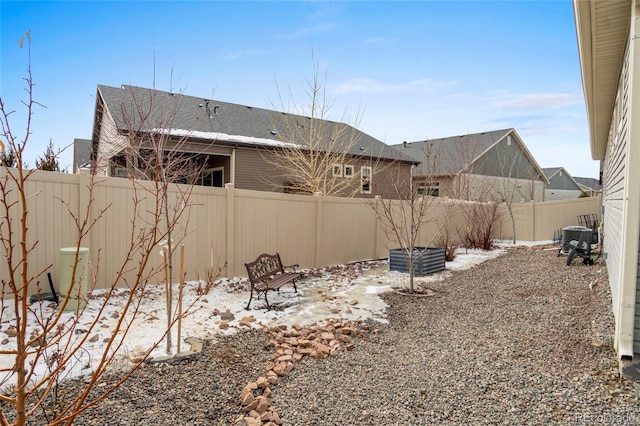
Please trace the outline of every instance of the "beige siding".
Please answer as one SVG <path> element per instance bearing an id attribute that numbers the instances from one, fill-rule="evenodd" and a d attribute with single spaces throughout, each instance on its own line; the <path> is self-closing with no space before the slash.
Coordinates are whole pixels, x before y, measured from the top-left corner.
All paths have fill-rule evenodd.
<path id="1" fill-rule="evenodd" d="M 109 164 L 110 159 L 128 146 L 128 142 L 126 138 L 119 134 L 111 115 L 108 111 L 106 111 L 102 116 L 102 120 L 100 128 L 99 141 L 96 165 L 97 173 L 105 176 L 110 175 Z"/>
<path id="2" fill-rule="evenodd" d="M 606 154 L 603 181 L 603 202 L 605 215 L 604 226 L 604 249 L 607 254 L 607 261 L 610 285 L 612 294 L 613 311 L 616 318 L 616 322 L 620 322 L 619 311 L 616 307 L 621 304 L 622 266 L 623 261 L 624 213 L 626 206 L 626 189 L 628 160 L 627 155 L 629 139 L 628 125 L 629 93 L 629 51 L 627 50 L 618 89 L 609 138 L 608 147 Z"/>
<path id="3" fill-rule="evenodd" d="M 455 198 L 486 201 L 495 200 L 501 201 L 508 197 L 509 199 L 513 193 L 512 202 L 531 201 L 544 201 L 544 193 L 545 183 L 538 180 L 533 180 L 509 178 L 470 174 L 462 174 L 452 179 L 454 180 L 445 183 L 441 195 Z"/>

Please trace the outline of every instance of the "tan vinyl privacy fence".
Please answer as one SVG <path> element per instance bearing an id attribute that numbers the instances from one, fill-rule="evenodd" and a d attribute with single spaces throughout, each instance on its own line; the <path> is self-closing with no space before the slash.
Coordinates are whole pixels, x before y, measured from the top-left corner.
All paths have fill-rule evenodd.
<path id="1" fill-rule="evenodd" d="M 227 264 L 223 274 L 228 277 L 247 276 L 243 265 L 262 253 L 280 253 L 285 264 L 299 264 L 301 268 L 320 267 L 388 256 L 388 250 L 396 245 L 387 241 L 370 204 L 371 200 L 295 195 L 233 189 L 232 185 L 222 188 L 194 187 L 188 206 L 174 200 L 187 186 L 171 185 L 170 190 L 173 207 L 186 209 L 174 233 L 174 242 L 185 244 L 185 269 L 187 280 L 205 277 L 205 269 Z M 122 279 L 117 278 L 129 246 L 145 223 L 142 212 L 154 210 L 151 183 L 117 178 L 99 178 L 90 192 L 90 178 L 83 175 L 37 171 L 27 182 L 28 203 L 29 245 L 34 246 L 29 258 L 30 274 L 41 274 L 40 283 L 46 289 L 46 272 L 51 272 L 55 284 L 58 278 L 59 248 L 76 246 L 79 235 L 75 221 L 96 222 L 79 245 L 90 249 L 90 265 L 97 278 L 89 287 L 106 288 L 116 281 L 121 287 L 126 285 L 125 279 L 132 279 L 131 271 L 121 272 Z M 551 241 L 555 231 L 570 225 L 577 225 L 577 215 L 600 213 L 601 197 L 560 201 L 520 203 L 513 206 L 517 239 L 523 241 Z M 439 199 L 422 231 L 419 245 L 432 245 L 434 238 L 444 225 L 444 217 L 449 217 L 446 225 L 452 236 L 465 225 L 463 216 L 458 212 L 460 206 L 445 199 Z M 3 209 L 0 216 L 3 235 L 7 235 L 10 225 L 15 237 L 14 243 L 19 244 L 18 232 L 19 212 L 13 208 L 8 219 Z M 509 239 L 514 235 L 506 207 L 502 205 L 502 217 L 495 238 Z M 0 266 L 0 278 L 7 280 L 7 267 L 4 260 Z M 162 256 L 152 257 L 150 267 L 160 267 Z M 134 217 L 134 200 L 139 204 L 139 213 Z M 16 200 L 16 193 L 12 190 L 8 200 Z M 0 179 L 4 179 L 7 170 L 0 170 Z M 134 222 L 139 225 L 134 233 L 131 228 Z"/>

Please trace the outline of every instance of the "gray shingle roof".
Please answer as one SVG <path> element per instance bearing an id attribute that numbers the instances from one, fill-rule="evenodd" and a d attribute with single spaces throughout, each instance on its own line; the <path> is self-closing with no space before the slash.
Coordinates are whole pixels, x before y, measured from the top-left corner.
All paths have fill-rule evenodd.
<path id="1" fill-rule="evenodd" d="M 580 187 L 578 183 L 564 167 L 553 167 L 549 168 L 544 168 L 542 169 L 545 175 L 550 182 L 552 177 L 553 177 L 561 171 L 565 172 L 564 173 L 564 177 L 568 178 L 576 187 Z"/>
<path id="2" fill-rule="evenodd" d="M 579 184 L 587 188 L 589 188 L 593 190 L 601 191 L 602 189 L 602 185 L 600 184 L 598 179 L 586 177 L 574 177 L 574 180 Z"/>
<path id="3" fill-rule="evenodd" d="M 514 129 L 503 129 L 499 130 L 420 141 L 410 142 L 393 145 L 398 150 L 420 161 L 428 153 L 432 153 L 441 157 L 436 161 L 436 170 L 434 174 L 432 170 L 428 170 L 428 164 L 424 162 L 418 166 L 415 174 L 420 175 L 428 174 L 449 175 L 454 175 L 463 170 L 466 166 L 474 161 Z"/>
<path id="4" fill-rule="evenodd" d="M 303 144 L 300 140 L 291 140 L 291 134 L 296 128 L 303 129 L 311 124 L 311 119 L 303 116 L 187 95 L 125 85 L 117 88 L 98 84 L 98 92 L 115 121 L 118 128 L 123 131 L 134 129 L 148 131 L 154 128 L 186 130 L 192 132 L 192 138 L 196 138 L 216 134 L 216 143 L 225 143 L 257 145 L 262 141 L 266 144 L 270 141 Z M 348 146 L 350 154 L 360 156 L 365 155 L 377 158 L 398 160 L 406 162 L 415 162 L 413 158 L 405 155 L 395 149 L 347 124 L 321 119 L 317 124 L 327 136 L 322 140 L 327 140 L 336 134 L 349 135 L 342 138 L 343 146 Z M 138 111 L 154 111 L 154 117 L 144 117 Z M 251 141 L 237 137 L 257 138 Z M 318 150 L 322 151 L 324 146 L 317 146 Z"/>
<path id="5" fill-rule="evenodd" d="M 542 168 L 542 170 L 547 178 L 549 179 L 559 172 L 559 171 L 563 169 L 563 167 L 551 167 L 549 168 Z"/>
<path id="6" fill-rule="evenodd" d="M 90 164 L 91 158 L 91 145 L 92 141 L 89 139 L 75 138 L 73 146 L 73 154 L 74 160 L 73 169 L 74 173 L 78 167 L 85 167 Z"/>

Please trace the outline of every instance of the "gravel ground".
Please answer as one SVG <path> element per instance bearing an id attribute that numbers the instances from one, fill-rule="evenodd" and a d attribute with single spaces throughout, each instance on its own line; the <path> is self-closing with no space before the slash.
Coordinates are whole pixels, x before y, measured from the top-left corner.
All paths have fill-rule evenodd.
<path id="1" fill-rule="evenodd" d="M 640 381 L 619 378 L 615 353 L 612 348 L 613 324 L 606 270 L 603 264 L 566 266 L 553 250 L 519 248 L 470 270 L 455 272 L 446 280 L 428 284 L 434 295 L 430 297 L 388 293 L 383 296 L 388 305 L 388 324 L 369 324 L 380 330 L 354 340 L 354 349 L 320 361 L 306 357 L 272 389 L 273 406 L 286 425 L 371 425 L 490 424 L 526 425 L 573 424 L 640 424 Z M 167 365 L 145 366 L 105 401 L 76 420 L 75 425 L 119 424 L 124 425 L 233 425 L 242 417 L 239 396 L 245 385 L 263 375 L 272 355 L 267 333 L 252 330 L 205 346 L 197 358 Z"/>

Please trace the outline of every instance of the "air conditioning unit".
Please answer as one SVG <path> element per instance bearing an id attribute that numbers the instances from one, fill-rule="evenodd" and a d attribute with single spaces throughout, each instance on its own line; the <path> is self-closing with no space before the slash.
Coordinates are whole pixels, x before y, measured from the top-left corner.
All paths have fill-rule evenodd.
<path id="1" fill-rule="evenodd" d="M 575 245 L 570 244 L 573 241 L 577 242 L 582 241 L 586 246 L 586 244 L 590 245 L 594 243 L 594 232 L 591 228 L 583 226 L 569 226 L 562 229 L 562 235 L 561 252 L 568 253 Z M 597 242 L 597 231 L 595 234 L 595 242 Z"/>

